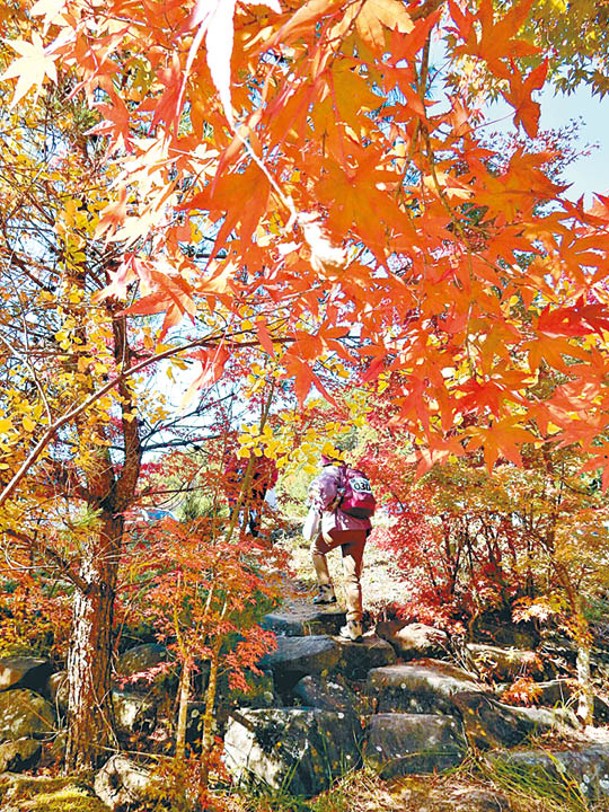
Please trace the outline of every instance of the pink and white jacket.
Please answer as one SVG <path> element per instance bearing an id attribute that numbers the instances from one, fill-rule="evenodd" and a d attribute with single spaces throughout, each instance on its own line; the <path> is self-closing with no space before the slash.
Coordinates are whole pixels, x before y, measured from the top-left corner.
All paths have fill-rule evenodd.
<path id="1" fill-rule="evenodd" d="M 321 530 L 323 537 L 329 537 L 333 530 L 345 531 L 352 530 L 370 530 L 372 526 L 369 518 L 357 518 L 345 513 L 338 507 L 334 511 L 332 507 L 338 495 L 341 479 L 341 472 L 339 467 L 334 465 L 326 465 L 319 476 L 309 485 L 309 505 L 322 515 Z"/>

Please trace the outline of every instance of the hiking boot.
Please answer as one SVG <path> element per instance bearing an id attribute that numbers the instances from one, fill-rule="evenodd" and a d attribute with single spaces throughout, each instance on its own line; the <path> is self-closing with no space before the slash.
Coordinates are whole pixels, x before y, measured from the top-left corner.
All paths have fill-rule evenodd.
<path id="1" fill-rule="evenodd" d="M 335 604 L 337 601 L 334 590 L 333 585 L 322 585 L 318 587 L 318 594 L 313 599 L 313 605 L 322 605 Z"/>
<path id="2" fill-rule="evenodd" d="M 361 621 L 348 621 L 347 624 L 340 629 L 339 636 L 344 639 L 354 642 L 362 642 L 363 629 Z"/>

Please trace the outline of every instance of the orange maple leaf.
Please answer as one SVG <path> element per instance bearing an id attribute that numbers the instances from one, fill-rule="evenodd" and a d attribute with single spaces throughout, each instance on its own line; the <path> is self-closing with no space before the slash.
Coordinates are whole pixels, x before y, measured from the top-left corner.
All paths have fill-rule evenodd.
<path id="1" fill-rule="evenodd" d="M 522 463 L 519 447 L 524 443 L 535 442 L 537 439 L 534 434 L 520 424 L 521 417 L 516 416 L 509 416 L 488 426 L 478 426 L 470 427 L 466 432 L 470 438 L 468 449 L 482 448 L 487 469 L 490 473 L 499 457 L 504 457 L 519 467 Z"/>
<path id="2" fill-rule="evenodd" d="M 537 137 L 540 114 L 540 104 L 532 100 L 532 92 L 542 88 L 546 80 L 548 69 L 548 63 L 546 59 L 536 68 L 530 72 L 524 80 L 512 60 L 512 72 L 509 77 L 510 90 L 502 93 L 507 102 L 514 107 L 514 122 L 517 127 L 520 123 L 531 138 Z"/>
<path id="3" fill-rule="evenodd" d="M 409 33 L 415 27 L 403 3 L 399 0 L 365 0 L 356 17 L 355 23 L 357 31 L 363 40 L 374 50 L 383 54 L 387 50 L 385 38 L 385 29 L 396 30 L 401 33 Z"/>

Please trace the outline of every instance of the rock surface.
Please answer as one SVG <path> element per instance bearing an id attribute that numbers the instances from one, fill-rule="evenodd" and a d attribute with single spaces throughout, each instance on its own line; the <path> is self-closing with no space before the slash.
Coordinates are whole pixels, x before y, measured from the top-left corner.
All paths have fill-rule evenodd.
<path id="1" fill-rule="evenodd" d="M 0 743 L 0 773 L 9 772 L 18 773 L 32 768 L 37 765 L 40 759 L 42 748 L 41 742 L 26 738 L 22 738 L 12 741 L 8 741 Z"/>
<path id="2" fill-rule="evenodd" d="M 524 708 L 507 705 L 499 702 L 494 697 L 476 692 L 464 692 L 453 695 L 452 700 L 455 707 L 459 710 L 470 745 L 482 750 L 493 748 L 515 747 L 534 735 L 541 735 L 550 731 L 563 732 L 568 724 L 573 728 L 578 724 L 575 718 L 543 708 Z"/>
<path id="3" fill-rule="evenodd" d="M 42 696 L 29 689 L 15 689 L 0 693 L 0 741 L 13 741 L 23 738 L 31 738 L 40 739 L 53 734 L 55 727 L 55 717 L 52 705 Z"/>
<path id="4" fill-rule="evenodd" d="M 541 786 L 550 786 L 556 794 L 560 794 L 564 797 L 582 795 L 592 802 L 609 797 L 609 744 L 596 744 L 565 750 L 532 750 L 509 752 L 500 752 L 489 754 L 489 760 L 495 768 L 507 772 L 513 776 L 519 776 L 528 781 L 534 781 Z"/>
<path id="5" fill-rule="evenodd" d="M 273 789 L 307 797 L 315 795 L 328 788 L 334 780 L 361 763 L 361 727 L 355 718 L 348 715 L 316 709 L 278 708 L 272 710 L 256 709 L 244 709 L 234 713 L 229 722 L 224 741 L 224 763 L 239 784 L 263 784 Z"/>
<path id="6" fill-rule="evenodd" d="M 335 635 L 339 633 L 340 627 L 344 625 L 346 621 L 345 611 L 336 607 L 331 607 L 321 610 L 311 605 L 301 604 L 289 606 L 280 611 L 266 615 L 261 624 L 263 628 L 270 630 L 281 636 Z"/>
<path id="7" fill-rule="evenodd" d="M 278 637 L 276 650 L 264 656 L 260 667 L 271 670 L 278 688 L 292 687 L 300 679 L 308 674 L 318 674 L 333 670 L 340 660 L 341 652 L 339 645 L 331 638 L 325 635 L 315 635 L 304 637 Z"/>
<path id="8" fill-rule="evenodd" d="M 367 693 L 376 700 L 376 710 L 380 713 L 392 712 L 423 713 L 454 713 L 453 695 L 467 691 L 482 691 L 470 674 L 448 663 L 435 660 L 422 660 L 373 669 L 368 674 Z"/>
<path id="9" fill-rule="evenodd" d="M 46 694 L 48 680 L 53 671 L 53 667 L 49 659 L 43 658 L 21 656 L 17 657 L 8 657 L 0 658 L 0 691 L 5 691 L 14 688 L 28 688 L 42 694 Z"/>
<path id="10" fill-rule="evenodd" d="M 372 767 L 385 779 L 411 774 L 431 773 L 457 766 L 464 758 L 467 746 L 460 723 L 453 717 L 423 714 L 404 714 L 394 713 L 374 715 L 370 720 L 364 752 L 364 762 Z"/>
<path id="11" fill-rule="evenodd" d="M 355 692 L 339 674 L 324 677 L 317 675 L 307 675 L 297 683 L 292 692 L 293 696 L 304 706 L 340 713 L 350 713 L 359 716 L 370 714 L 368 698 Z"/>
<path id="12" fill-rule="evenodd" d="M 422 658 L 434 658 L 446 654 L 448 649 L 448 635 L 439 629 L 420 623 L 413 623 L 405 625 L 395 621 L 377 623 L 376 630 L 377 635 L 388 641 L 393 647 L 400 658 L 405 661 Z"/>
<path id="13" fill-rule="evenodd" d="M 117 754 L 112 756 L 95 776 L 94 787 L 96 795 L 112 810 L 123 812 L 134 807 L 141 806 L 151 785 L 151 774 L 149 770 L 123 755 Z"/>
<path id="14" fill-rule="evenodd" d="M 149 675 L 169 660 L 169 653 L 165 646 L 154 643 L 144 643 L 127 650 L 119 656 L 116 665 L 116 677 L 120 685 L 127 684 L 133 689 L 142 689 L 148 691 L 150 687 Z"/>
<path id="15" fill-rule="evenodd" d="M 156 718 L 156 706 L 154 702 L 137 694 L 123 691 L 112 691 L 113 710 L 118 733 L 131 734 L 138 731 L 152 731 Z"/>
<path id="16" fill-rule="evenodd" d="M 340 648 L 340 657 L 336 667 L 344 676 L 352 680 L 361 681 L 366 679 L 369 671 L 374 668 L 394 664 L 397 658 L 393 647 L 386 641 L 375 635 L 365 634 L 361 643 L 356 643 L 339 638 L 335 638 Z"/>

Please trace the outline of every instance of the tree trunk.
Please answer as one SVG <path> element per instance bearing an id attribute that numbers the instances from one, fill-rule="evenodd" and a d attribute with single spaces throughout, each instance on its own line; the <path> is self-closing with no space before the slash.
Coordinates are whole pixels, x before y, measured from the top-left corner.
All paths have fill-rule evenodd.
<path id="1" fill-rule="evenodd" d="M 590 658 L 591 653 L 590 649 L 589 634 L 585 634 L 578 642 L 577 658 L 576 662 L 577 678 L 579 685 L 579 690 L 578 703 L 576 711 L 576 715 L 583 725 L 590 725 L 593 723 L 594 701 L 594 694 L 591 681 Z"/>
<path id="2" fill-rule="evenodd" d="M 188 704 L 190 697 L 191 673 L 191 666 L 189 661 L 186 657 L 183 659 L 178 692 L 178 713 L 176 731 L 176 742 L 175 757 L 177 761 L 184 761 L 186 753 L 186 737 L 188 713 Z"/>
<path id="3" fill-rule="evenodd" d="M 219 635 L 214 641 L 211 649 L 209 678 L 204 702 L 205 704 L 201 744 L 201 765 L 200 782 L 202 790 L 207 788 L 211 764 L 210 763 L 214 742 L 214 716 L 217 691 L 220 656 L 220 651 L 223 638 Z"/>
<path id="4" fill-rule="evenodd" d="M 67 771 L 94 769 L 111 747 L 115 746 L 111 697 L 111 664 L 114 600 L 123 524 L 122 519 L 107 516 L 102 519 L 102 526 L 82 552 L 80 576 L 87 588 L 77 590 L 74 595 L 72 630 L 68 660 L 69 699 L 68 704 L 68 737 L 65 766 Z"/>

